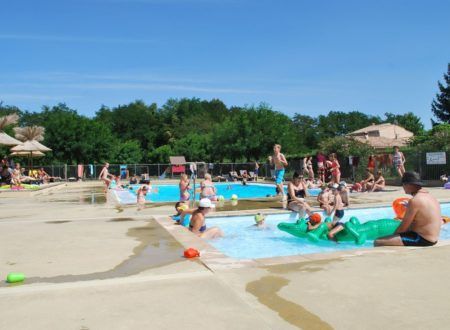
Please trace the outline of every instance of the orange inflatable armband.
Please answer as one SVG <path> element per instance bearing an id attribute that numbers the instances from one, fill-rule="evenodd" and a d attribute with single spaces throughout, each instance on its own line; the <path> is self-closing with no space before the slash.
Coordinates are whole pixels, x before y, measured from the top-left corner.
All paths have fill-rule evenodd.
<path id="1" fill-rule="evenodd" d="M 397 219 L 403 219 L 403 218 L 405 215 L 407 209 L 408 201 L 411 199 L 406 197 L 400 197 L 402 198 L 398 198 L 393 201 L 392 206 Z"/>

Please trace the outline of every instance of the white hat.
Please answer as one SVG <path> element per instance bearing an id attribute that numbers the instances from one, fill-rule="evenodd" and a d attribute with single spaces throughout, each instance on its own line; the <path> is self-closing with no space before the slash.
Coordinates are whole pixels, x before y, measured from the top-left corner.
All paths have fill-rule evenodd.
<path id="1" fill-rule="evenodd" d="M 336 183 L 335 183 L 332 185 L 332 189 L 336 189 L 340 186 Z"/>
<path id="2" fill-rule="evenodd" d="M 199 203 L 199 207 L 208 208 L 215 208 L 215 206 L 211 201 L 210 199 L 206 198 L 202 198 Z"/>

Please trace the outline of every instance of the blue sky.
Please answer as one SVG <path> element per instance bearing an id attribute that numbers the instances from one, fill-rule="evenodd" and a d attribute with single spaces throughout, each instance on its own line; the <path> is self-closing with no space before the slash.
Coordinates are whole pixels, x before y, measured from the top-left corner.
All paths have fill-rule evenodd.
<path id="1" fill-rule="evenodd" d="M 210 0 L 92 0 L 26 1 L 2 1 L 0 27 L 0 101 L 30 110 L 39 110 L 41 106 L 63 102 L 91 117 L 101 105 L 114 106 L 138 99 L 161 105 L 170 97 L 220 98 L 228 105 L 248 105 L 266 101 L 275 109 L 290 115 L 297 113 L 312 115 L 325 114 L 331 110 L 349 111 L 356 110 L 372 114 L 416 112 L 429 128 L 431 115 L 430 104 L 450 60 L 450 25 L 448 19 L 450 1 L 384 0 L 379 1 L 349 0 L 334 1 Z"/>

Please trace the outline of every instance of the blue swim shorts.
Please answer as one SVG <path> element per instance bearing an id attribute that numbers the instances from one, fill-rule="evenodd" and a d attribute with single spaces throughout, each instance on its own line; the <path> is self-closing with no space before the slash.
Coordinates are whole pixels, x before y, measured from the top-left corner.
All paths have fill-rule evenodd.
<path id="1" fill-rule="evenodd" d="M 276 184 L 282 184 L 284 180 L 285 169 L 284 171 L 284 169 L 278 169 L 280 170 L 276 170 L 275 173 L 276 180 Z"/>

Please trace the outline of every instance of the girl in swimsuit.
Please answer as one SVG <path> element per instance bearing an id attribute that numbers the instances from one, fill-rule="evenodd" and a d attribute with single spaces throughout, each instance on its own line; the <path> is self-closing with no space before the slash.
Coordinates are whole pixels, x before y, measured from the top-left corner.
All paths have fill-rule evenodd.
<path id="1" fill-rule="evenodd" d="M 145 185 L 143 186 L 137 190 L 137 197 L 138 211 L 139 211 L 145 208 L 145 197 L 148 191 L 148 187 Z"/>
<path id="2" fill-rule="evenodd" d="M 201 184 L 201 197 L 210 199 L 212 201 L 217 201 L 216 190 L 216 189 L 212 181 L 211 175 L 209 174 L 205 174 L 205 179 Z"/>
<path id="3" fill-rule="evenodd" d="M 185 202 L 183 201 L 188 201 L 190 197 L 190 194 L 189 189 L 190 191 L 189 179 L 187 175 L 186 174 L 182 174 L 180 180 L 179 186 L 180 194 L 180 201 Z"/>
<path id="4" fill-rule="evenodd" d="M 305 213 L 309 215 L 312 213 L 311 208 L 305 199 L 308 195 L 307 188 L 302 176 L 295 172 L 292 181 L 288 185 L 288 199 L 287 201 L 288 205 L 288 209 L 299 213 L 300 217 L 304 217 Z"/>

